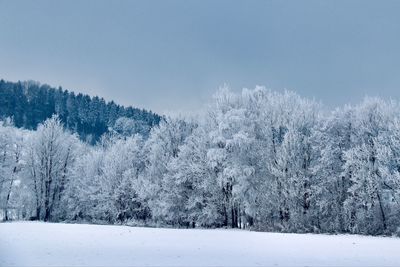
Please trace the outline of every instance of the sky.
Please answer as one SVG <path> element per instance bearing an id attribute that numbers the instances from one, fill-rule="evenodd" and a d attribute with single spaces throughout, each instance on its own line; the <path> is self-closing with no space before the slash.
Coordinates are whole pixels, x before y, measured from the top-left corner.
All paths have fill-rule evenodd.
<path id="1" fill-rule="evenodd" d="M 201 107 L 221 85 L 227 84 L 235 91 L 260 85 L 279 91 L 286 89 L 295 91 L 305 97 L 314 98 L 330 107 L 359 102 L 366 95 L 400 99 L 400 1 L 338 0 L 333 1 L 255 0 L 243 1 L 205 0 L 201 1 L 181 0 L 138 1 L 118 0 L 72 0 L 68 1 L 40 0 L 34 1 L 0 0 L 0 78 L 11 81 L 24 80 L 34 80 L 73 91 L 97 95 L 124 105 L 131 105 L 161 113 L 193 111 Z"/>

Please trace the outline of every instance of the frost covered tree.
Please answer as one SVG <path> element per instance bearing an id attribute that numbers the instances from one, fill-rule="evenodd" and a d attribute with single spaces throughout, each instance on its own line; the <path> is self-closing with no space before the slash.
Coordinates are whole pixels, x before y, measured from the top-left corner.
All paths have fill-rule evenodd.
<path id="1" fill-rule="evenodd" d="M 160 122 L 159 126 L 152 129 L 149 137 L 144 145 L 143 150 L 145 154 L 145 168 L 139 179 L 141 185 L 140 188 L 139 195 L 148 203 L 154 220 L 159 221 L 163 221 L 162 200 L 159 196 L 163 194 L 164 189 L 164 179 L 168 171 L 168 165 L 171 160 L 178 157 L 180 149 L 179 148 L 190 133 L 193 128 L 192 124 L 181 119 L 176 119 L 168 118 L 167 120 Z"/>
<path id="2" fill-rule="evenodd" d="M 10 219 L 10 209 L 17 213 L 20 208 L 16 194 L 18 194 L 18 187 L 22 186 L 20 174 L 23 165 L 22 158 L 22 151 L 24 143 L 23 136 L 23 131 L 13 127 L 12 122 L 9 120 L 0 123 L 0 197 L 1 205 L 4 215 L 3 217 L 6 221 Z M 18 216 L 16 213 L 14 217 Z"/>
<path id="3" fill-rule="evenodd" d="M 162 194 L 160 196 L 161 202 L 160 212 L 163 218 L 168 222 L 174 225 L 179 225 L 189 227 L 201 226 L 206 227 L 219 226 L 223 226 L 223 198 L 214 171 L 213 167 L 208 158 L 209 139 L 203 127 L 197 127 L 179 148 L 180 151 L 178 157 L 172 158 L 168 165 L 168 171 L 164 177 Z"/>
<path id="4" fill-rule="evenodd" d="M 77 137 L 66 132 L 64 130 L 60 120 L 57 116 L 53 116 L 38 127 L 38 130 L 30 136 L 26 154 L 26 158 L 27 170 L 31 181 L 35 199 L 36 209 L 35 217 L 44 221 L 55 220 L 54 215 L 59 213 L 62 207 L 60 205 L 64 192 L 68 182 L 68 175 L 74 161 L 76 145 L 78 141 Z"/>
<path id="5" fill-rule="evenodd" d="M 100 221 L 105 221 L 110 223 L 123 222 L 134 219 L 146 219 L 148 216 L 148 209 L 145 202 L 140 199 L 137 192 L 138 178 L 144 167 L 144 160 L 142 152 L 143 143 L 140 136 L 133 136 L 122 139 L 111 136 L 102 140 L 102 144 L 95 148 L 88 148 L 88 152 L 79 158 L 72 172 L 72 176 L 74 181 L 69 192 L 69 207 L 72 219 L 76 219 Z"/>
<path id="6" fill-rule="evenodd" d="M 327 116 L 320 126 L 313 132 L 313 144 L 319 155 L 319 159 L 314 165 L 314 174 L 316 178 L 315 191 L 313 199 L 317 208 L 317 219 L 319 227 L 322 231 L 335 232 L 337 231 L 342 232 L 347 231 L 345 206 L 344 205 L 349 196 L 349 191 L 351 174 L 350 170 L 345 171 L 344 166 L 346 162 L 345 153 L 354 146 L 354 142 L 356 137 L 355 112 L 353 107 L 347 106 L 342 109 L 337 109 Z"/>
<path id="7" fill-rule="evenodd" d="M 92 221 L 93 222 L 101 221 L 104 217 L 105 212 L 103 210 L 107 203 L 104 202 L 102 197 L 104 190 L 101 181 L 102 169 L 104 157 L 104 153 L 100 147 L 90 148 L 86 147 L 85 152 L 77 158 L 76 162 L 71 170 L 71 183 L 67 190 L 66 207 L 68 211 L 67 219 L 74 220 Z"/>
<path id="8" fill-rule="evenodd" d="M 348 220 L 348 227 L 351 232 L 373 234 L 386 233 L 388 229 L 388 217 L 392 203 L 386 203 L 393 198 L 397 188 L 395 181 L 397 175 L 395 171 L 397 166 L 395 157 L 389 157 L 389 162 L 386 156 L 390 156 L 391 151 L 396 151 L 398 148 L 396 143 L 389 142 L 396 138 L 395 132 L 388 134 L 390 126 L 395 127 L 395 122 L 399 117 L 399 107 L 397 103 L 391 102 L 384 102 L 379 99 L 366 98 L 362 104 L 356 107 L 356 117 L 355 121 L 357 129 L 356 141 L 353 147 L 345 152 L 345 156 L 346 162 L 344 166 L 344 171 L 351 173 L 350 179 L 349 196 L 345 203 Z"/>
<path id="9" fill-rule="evenodd" d="M 103 180 L 103 184 L 107 190 L 108 194 L 107 198 L 110 198 L 111 210 L 109 211 L 112 217 L 119 221 L 124 221 L 128 219 L 146 219 L 146 208 L 139 197 L 135 189 L 135 187 L 138 183 L 139 174 L 143 171 L 144 165 L 144 161 L 142 151 L 142 141 L 139 136 L 135 136 L 125 139 L 127 140 L 118 140 L 108 149 L 104 159 L 104 166 L 102 172 Z"/>

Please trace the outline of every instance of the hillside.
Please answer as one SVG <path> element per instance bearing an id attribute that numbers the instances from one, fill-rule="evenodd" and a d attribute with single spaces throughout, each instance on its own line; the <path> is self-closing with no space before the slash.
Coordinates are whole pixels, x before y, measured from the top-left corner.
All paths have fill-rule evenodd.
<path id="1" fill-rule="evenodd" d="M 30 129 L 36 129 L 37 125 L 49 118 L 54 114 L 58 114 L 65 127 L 73 132 L 77 132 L 81 139 L 93 143 L 112 126 L 113 128 L 118 118 L 125 117 L 133 120 L 134 126 L 134 131 L 146 136 L 154 125 L 158 125 L 161 117 L 153 112 L 132 107 L 125 107 L 112 102 L 107 102 L 102 98 L 96 96 L 92 97 L 80 93 L 76 94 L 63 89 L 60 87 L 57 89 L 45 84 L 42 85 L 36 82 L 11 82 L 0 80 L 0 118 L 12 117 L 14 122 L 15 126 Z"/>
<path id="2" fill-rule="evenodd" d="M 115 226 L 81 225 L 21 222 L 0 224 L 0 266 L 397 266 L 400 261 L 400 239 L 396 238 L 370 237 L 351 235 L 339 235 L 335 236 L 306 234 L 262 233 L 236 230 L 168 229 Z"/>

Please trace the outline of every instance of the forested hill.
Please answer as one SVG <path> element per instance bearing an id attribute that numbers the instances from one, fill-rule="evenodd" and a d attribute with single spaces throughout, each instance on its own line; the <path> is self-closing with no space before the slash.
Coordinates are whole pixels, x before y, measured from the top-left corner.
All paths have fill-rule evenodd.
<path id="1" fill-rule="evenodd" d="M 60 87 L 57 89 L 45 84 L 42 85 L 36 82 L 11 82 L 0 80 L 0 118 L 12 117 L 16 127 L 22 127 L 28 129 L 36 129 L 39 123 L 43 122 L 54 114 L 58 114 L 65 127 L 70 130 L 79 134 L 80 138 L 89 142 L 94 143 L 99 137 L 110 129 L 120 128 L 120 130 L 124 130 L 128 124 L 130 133 L 139 133 L 146 136 L 152 127 L 160 122 L 161 117 L 153 112 L 142 109 L 121 106 L 113 102 L 107 102 L 102 98 L 71 92 L 64 90 Z"/>

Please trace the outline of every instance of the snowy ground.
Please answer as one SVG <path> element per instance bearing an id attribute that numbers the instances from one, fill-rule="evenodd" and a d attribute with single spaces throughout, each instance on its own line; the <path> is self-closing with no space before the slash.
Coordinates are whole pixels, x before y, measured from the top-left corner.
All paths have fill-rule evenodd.
<path id="1" fill-rule="evenodd" d="M 118 266 L 289 266 L 400 266 L 400 238 L 365 237 L 344 235 L 336 236 L 304 234 L 285 234 L 252 232 L 236 230 L 200 230 L 139 228 L 120 226 L 107 226 L 41 223 L 34 222 L 0 223 L 0 266 Z"/>

